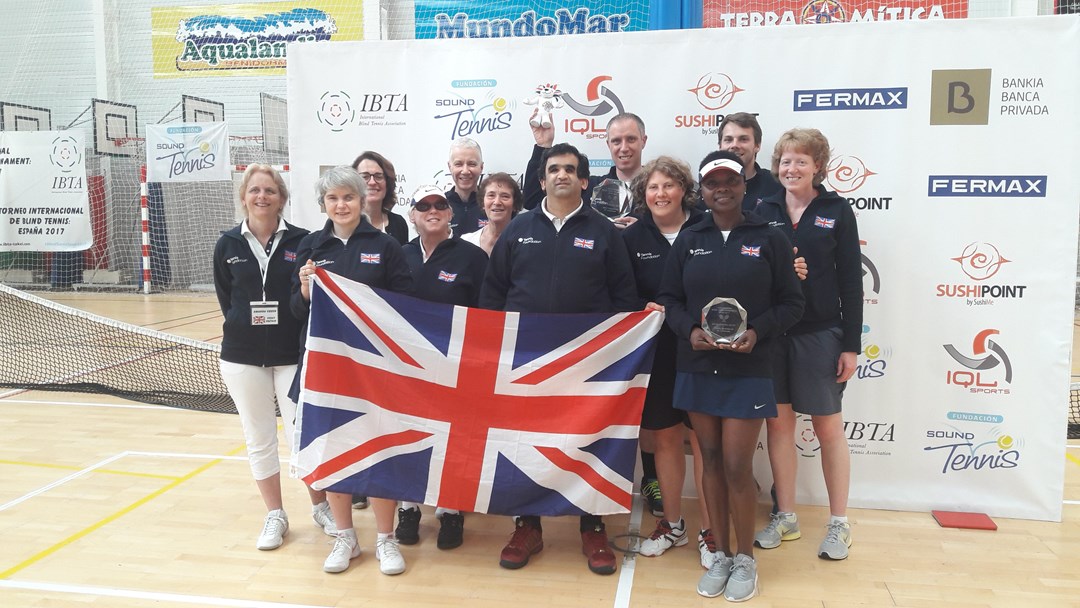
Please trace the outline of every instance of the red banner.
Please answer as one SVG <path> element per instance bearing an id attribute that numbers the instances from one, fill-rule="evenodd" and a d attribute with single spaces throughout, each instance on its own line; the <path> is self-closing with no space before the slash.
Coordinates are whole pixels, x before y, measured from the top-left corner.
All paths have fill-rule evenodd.
<path id="1" fill-rule="evenodd" d="M 966 18 L 968 6 L 967 0 L 952 0 L 946 4 L 937 4 L 930 0 L 906 0 L 883 2 L 874 2 L 870 0 L 783 0 L 764 3 L 756 0 L 703 0 L 703 27 L 735 27 L 810 24 L 841 22 L 862 22 Z"/>

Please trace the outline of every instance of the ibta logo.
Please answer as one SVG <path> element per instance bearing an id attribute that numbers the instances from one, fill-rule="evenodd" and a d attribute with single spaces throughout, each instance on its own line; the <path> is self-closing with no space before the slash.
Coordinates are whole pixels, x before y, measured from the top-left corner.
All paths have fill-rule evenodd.
<path id="1" fill-rule="evenodd" d="M 975 336 L 972 346 L 973 358 L 962 354 L 951 344 L 943 345 L 946 351 L 954 361 L 963 366 L 965 370 L 947 370 L 946 379 L 947 384 L 961 387 L 972 393 L 981 394 L 1006 395 L 1010 394 L 1010 388 L 1002 387 L 997 379 L 1002 376 L 997 373 L 987 376 L 983 374 L 1000 366 L 1004 372 L 1003 378 L 1004 384 L 1011 384 L 1013 372 L 1010 360 L 1002 347 L 989 337 L 1001 333 L 995 329 L 984 329 Z"/>
<path id="2" fill-rule="evenodd" d="M 895 109 L 907 109 L 908 93 L 907 87 L 889 87 L 885 88 L 796 90 L 793 94 L 793 111 L 801 111 L 893 110 Z"/>
<path id="3" fill-rule="evenodd" d="M 929 175 L 928 180 L 928 197 L 996 197 L 1019 198 L 1044 198 L 1047 194 L 1047 175 L 1024 175 L 1006 176 L 984 175 Z"/>

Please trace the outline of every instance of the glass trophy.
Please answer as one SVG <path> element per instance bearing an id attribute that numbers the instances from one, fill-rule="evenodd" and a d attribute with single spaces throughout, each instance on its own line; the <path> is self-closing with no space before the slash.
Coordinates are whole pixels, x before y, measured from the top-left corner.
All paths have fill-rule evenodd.
<path id="1" fill-rule="evenodd" d="M 629 197 L 623 198 L 622 193 L 622 183 L 616 179 L 606 178 L 597 184 L 593 189 L 591 201 L 591 207 L 600 214 L 610 220 L 615 220 L 629 215 L 631 208 Z"/>
<path id="2" fill-rule="evenodd" d="M 718 344 L 731 344 L 747 331 L 747 313 L 735 298 L 716 297 L 707 304 L 702 310 L 701 328 Z"/>

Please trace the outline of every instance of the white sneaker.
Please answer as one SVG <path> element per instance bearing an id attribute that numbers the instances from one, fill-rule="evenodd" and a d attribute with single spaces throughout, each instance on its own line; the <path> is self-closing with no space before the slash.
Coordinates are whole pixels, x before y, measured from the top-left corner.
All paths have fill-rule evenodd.
<path id="1" fill-rule="evenodd" d="M 336 534 L 332 550 L 324 563 L 324 571 L 330 573 L 340 573 L 349 568 L 350 560 L 359 556 L 361 552 L 355 532 L 352 529 L 341 533 Z"/>
<path id="2" fill-rule="evenodd" d="M 312 517 L 316 525 L 322 528 L 325 534 L 332 536 L 336 534 L 337 526 L 335 522 L 328 502 L 325 501 L 319 505 L 313 505 L 312 513 Z"/>
<path id="3" fill-rule="evenodd" d="M 383 574 L 390 575 L 395 575 L 403 573 L 406 567 L 404 559 L 400 552 L 397 537 L 386 537 L 381 539 L 377 540 L 375 554 L 380 563 L 380 570 Z"/>
<path id="4" fill-rule="evenodd" d="M 699 530 L 698 539 L 698 546 L 701 566 L 705 569 L 709 570 L 718 557 L 716 550 L 716 545 L 711 530 Z"/>
<path id="5" fill-rule="evenodd" d="M 269 511 L 264 522 L 264 526 L 258 538 L 256 547 L 260 550 L 272 550 L 280 547 L 283 543 L 283 539 L 288 530 L 288 521 L 286 513 L 280 509 Z"/>
<path id="6" fill-rule="evenodd" d="M 648 557 L 658 556 L 673 547 L 686 545 L 688 541 L 685 529 L 685 524 L 682 519 L 673 523 L 662 519 L 658 521 L 656 529 L 649 538 L 644 540 L 639 547 L 639 554 Z"/>

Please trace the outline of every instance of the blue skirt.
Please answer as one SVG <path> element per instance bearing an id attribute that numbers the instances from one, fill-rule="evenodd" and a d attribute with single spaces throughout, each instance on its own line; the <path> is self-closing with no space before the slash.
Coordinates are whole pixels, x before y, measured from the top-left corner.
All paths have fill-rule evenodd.
<path id="1" fill-rule="evenodd" d="M 768 418 L 777 416 L 777 408 L 772 378 L 750 377 L 729 377 L 709 373 L 677 372 L 674 390 L 674 404 L 676 408 L 725 418 L 747 419 Z"/>

